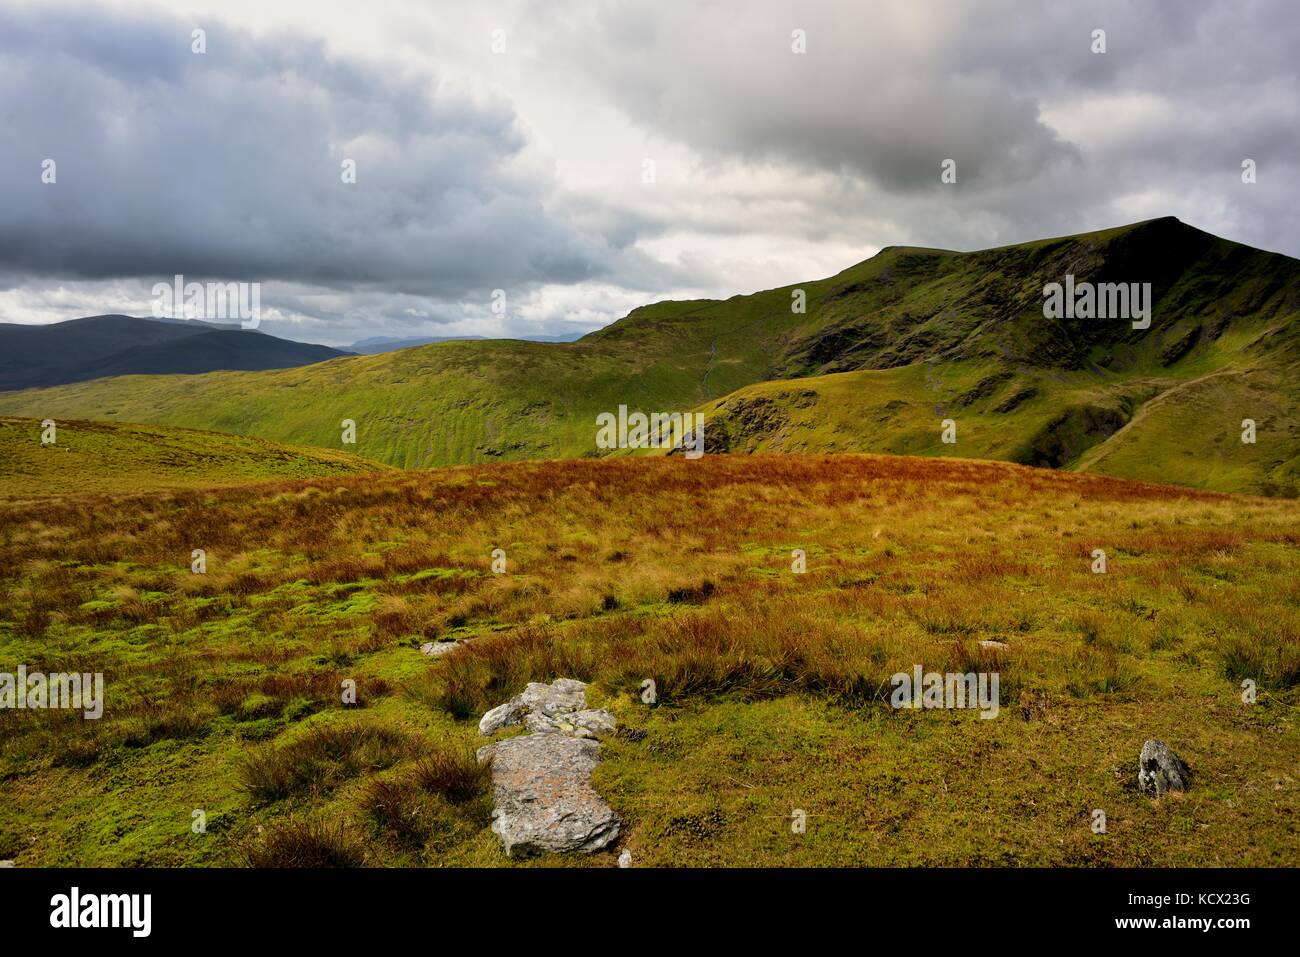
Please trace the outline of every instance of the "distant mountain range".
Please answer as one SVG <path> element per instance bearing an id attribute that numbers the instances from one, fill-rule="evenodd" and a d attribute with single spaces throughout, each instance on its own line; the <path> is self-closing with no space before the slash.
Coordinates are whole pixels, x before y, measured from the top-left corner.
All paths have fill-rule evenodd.
<path id="1" fill-rule="evenodd" d="M 255 371 L 295 367 L 343 356 L 349 353 L 325 346 L 291 341 L 230 325 L 193 320 L 135 318 L 123 315 L 101 315 L 46 325 L 0 324 L 0 391 L 52 386 L 122 375 L 198 374 L 218 370 Z"/>
<path id="2" fill-rule="evenodd" d="M 706 448 L 715 451 L 862 451 L 997 459 L 1228 491 L 1296 494 L 1300 470 L 1300 260 L 1221 239 L 1168 217 L 1116 228 L 973 252 L 894 246 L 834 276 L 730 299 L 657 302 L 571 344 L 494 340 L 449 341 L 289 369 L 170 378 L 118 378 L 0 396 L 0 413 L 179 425 L 251 434 L 272 440 L 340 448 L 340 420 L 357 422 L 356 454 L 404 467 L 610 454 L 595 447 L 596 416 L 625 406 L 648 413 L 700 411 L 706 415 Z M 1045 316 L 1044 288 L 1069 276 L 1077 283 L 1150 283 L 1153 308 L 1145 329 L 1124 317 Z M 1253 423 L 1255 442 L 1242 442 L 1245 419 Z M 943 442 L 945 420 L 952 420 L 954 443 Z"/>

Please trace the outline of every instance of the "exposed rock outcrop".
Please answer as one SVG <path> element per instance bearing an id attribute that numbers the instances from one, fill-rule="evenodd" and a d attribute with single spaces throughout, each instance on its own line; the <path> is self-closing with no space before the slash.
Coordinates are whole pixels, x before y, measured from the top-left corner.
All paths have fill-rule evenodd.
<path id="1" fill-rule="evenodd" d="M 598 739 L 614 734 L 617 722 L 610 711 L 586 708 L 585 684 L 572 679 L 559 679 L 550 684 L 530 683 L 523 693 L 486 713 L 480 721 L 480 734 L 489 735 L 522 722 L 531 733 L 480 747 L 477 755 L 480 762 L 491 760 L 494 801 L 492 830 L 500 836 L 510 857 L 522 857 L 537 853 L 592 852 L 605 847 L 617 838 L 620 822 L 618 816 L 591 786 L 590 779 L 599 757 Z"/>
<path id="2" fill-rule="evenodd" d="M 539 853 L 590 852 L 604 848 L 618 836 L 620 819 L 589 783 L 598 759 L 599 744 L 592 739 L 571 737 L 561 733 L 533 733 L 486 745 L 478 751 L 479 760 L 491 759 L 495 802 L 492 829 L 501 839 L 508 855 L 517 858 Z"/>

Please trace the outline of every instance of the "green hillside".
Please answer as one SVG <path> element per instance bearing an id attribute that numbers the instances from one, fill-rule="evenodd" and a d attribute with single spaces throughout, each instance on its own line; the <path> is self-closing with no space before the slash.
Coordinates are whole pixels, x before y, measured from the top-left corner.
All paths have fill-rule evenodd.
<path id="1" fill-rule="evenodd" d="M 71 420 L 56 422 L 55 443 L 43 446 L 40 420 L 0 417 L 0 498 L 22 498 L 69 493 L 136 491 L 229 485 L 262 480 L 310 478 L 387 470 L 391 467 L 344 452 L 291 446 L 255 438 L 179 428 L 125 425 Z"/>
<path id="2" fill-rule="evenodd" d="M 1292 383 L 1300 351 L 1300 261 L 1213 237 L 1169 217 L 1093 233 L 967 253 L 893 246 L 829 279 L 720 300 L 652 304 L 575 343 L 484 341 L 451 342 L 270 372 L 122 378 L 0 395 L 0 413 L 193 426 L 340 449 L 341 420 L 357 422 L 357 454 L 405 467 L 595 455 L 595 416 L 619 408 L 672 412 L 701 407 L 714 413 L 711 447 L 875 451 L 983 456 L 1232 490 L 1284 490 L 1296 481 L 1297 442 Z M 1127 319 L 1045 319 L 1042 290 L 1070 273 L 1080 282 L 1151 282 L 1154 307 L 1150 329 L 1135 330 Z M 771 424 L 750 399 L 795 394 Z M 1254 447 L 1227 444 L 1247 416 L 1258 421 L 1259 439 Z M 958 445 L 941 446 L 938 429 L 946 417 L 958 422 Z M 795 288 L 806 293 L 806 312 L 791 310 Z M 1200 403 L 1190 429 L 1184 402 Z"/>
<path id="3" fill-rule="evenodd" d="M 1282 374 L 1270 369 L 1229 366 L 1193 379 L 1154 375 L 1097 377 L 1087 373 L 1059 373 L 1049 376 L 984 377 L 988 367 L 976 363 L 927 364 L 758 383 L 700 407 L 706 418 L 706 450 L 720 452 L 878 452 L 994 459 L 1212 489 L 1295 497 L 1300 483 L 1300 398 Z M 1256 442 L 1242 443 L 1242 418 L 1255 420 Z M 955 443 L 942 442 L 942 422 L 949 418 L 956 424 Z"/>

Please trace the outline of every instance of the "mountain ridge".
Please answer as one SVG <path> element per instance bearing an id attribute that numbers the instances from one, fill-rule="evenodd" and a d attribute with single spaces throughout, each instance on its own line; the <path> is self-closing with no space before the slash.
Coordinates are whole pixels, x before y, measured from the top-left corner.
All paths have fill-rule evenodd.
<path id="1" fill-rule="evenodd" d="M 0 396 L 0 413 L 89 416 L 243 432 L 277 440 L 338 448 L 342 419 L 357 422 L 357 453 L 403 467 L 608 454 L 594 447 L 595 416 L 623 405 L 648 411 L 705 411 L 713 448 L 737 451 L 790 448 L 990 457 L 1070 469 L 1123 428 L 1141 407 L 1163 392 L 1222 368 L 1253 370 L 1249 385 L 1230 377 L 1195 390 L 1199 402 L 1218 403 L 1212 436 L 1187 430 L 1169 409 L 1121 439 L 1104 458 L 1121 471 L 1150 472 L 1128 448 L 1136 436 L 1168 462 L 1181 483 L 1234 491 L 1287 490 L 1300 472 L 1293 379 L 1300 347 L 1300 260 L 1256 250 L 1165 217 L 1103 230 L 970 252 L 892 246 L 830 277 L 721 300 L 664 301 L 639 307 L 618 321 L 570 343 L 475 340 L 444 343 L 272 372 L 218 373 L 170 379 L 131 376 Z M 1128 320 L 1045 319 L 1042 289 L 1069 273 L 1082 282 L 1151 282 L 1150 328 L 1136 331 Z M 789 425 L 754 433 L 747 389 L 819 393 L 817 421 L 774 403 Z M 1260 409 L 1260 446 L 1245 450 L 1226 444 L 1228 422 L 1250 417 L 1251 402 Z M 957 443 L 940 442 L 941 422 L 956 419 Z M 1232 459 L 1246 451 L 1251 464 L 1225 480 Z M 844 373 L 858 377 L 830 388 L 820 378 Z M 801 289 L 807 311 L 791 309 Z M 1119 475 L 1162 481 L 1160 474 Z"/>

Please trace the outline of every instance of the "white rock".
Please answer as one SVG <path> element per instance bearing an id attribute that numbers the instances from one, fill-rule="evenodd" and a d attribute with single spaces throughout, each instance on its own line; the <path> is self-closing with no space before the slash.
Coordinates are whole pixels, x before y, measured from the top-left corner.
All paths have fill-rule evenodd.
<path id="1" fill-rule="evenodd" d="M 530 732 L 539 733 L 561 733 L 575 737 L 599 739 L 613 735 L 616 730 L 616 718 L 609 712 L 602 709 L 591 709 L 569 713 L 564 713 L 550 716 L 537 712 L 530 712 L 523 723 Z"/>
<path id="2" fill-rule="evenodd" d="M 524 691 L 518 698 L 529 710 L 551 716 L 582 710 L 586 707 L 585 692 L 585 684 L 577 680 L 561 678 L 549 685 L 541 683 L 529 683 Z"/>

